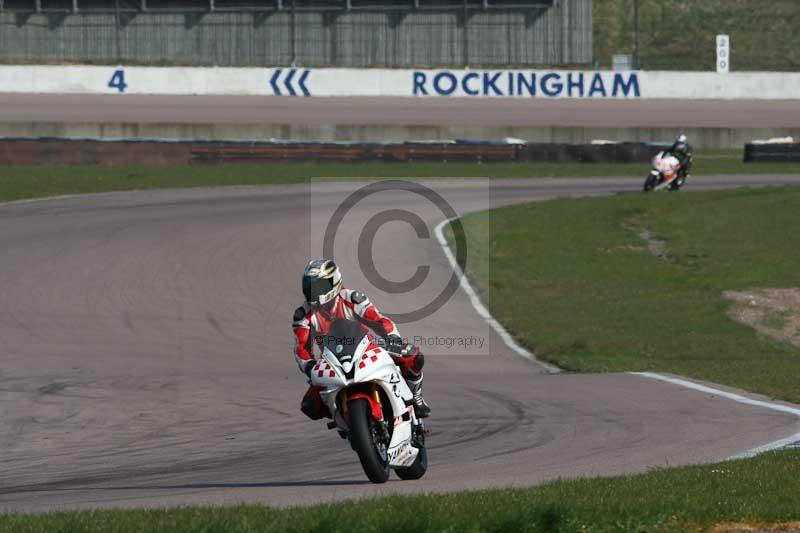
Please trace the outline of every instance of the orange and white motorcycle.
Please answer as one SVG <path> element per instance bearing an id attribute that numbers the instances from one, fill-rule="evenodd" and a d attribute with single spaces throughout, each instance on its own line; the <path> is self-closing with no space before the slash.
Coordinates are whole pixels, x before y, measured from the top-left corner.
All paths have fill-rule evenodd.
<path id="1" fill-rule="evenodd" d="M 329 429 L 337 429 L 341 437 L 347 439 L 358 456 L 365 473 L 373 483 L 385 483 L 392 468 L 400 479 L 409 480 L 422 478 L 427 469 L 427 451 L 425 447 L 425 428 L 422 420 L 415 416 L 413 395 L 395 362 L 381 343 L 358 322 L 340 318 L 332 323 L 327 334 L 323 336 L 323 353 L 310 373 L 311 384 L 321 388 L 321 396 L 335 419 L 328 424 Z"/>
<path id="2" fill-rule="evenodd" d="M 645 192 L 656 190 L 661 190 L 668 189 L 674 191 L 679 190 L 685 181 L 685 177 L 681 176 L 681 163 L 674 155 L 661 151 L 652 158 L 652 170 L 645 180 L 644 187 Z"/>

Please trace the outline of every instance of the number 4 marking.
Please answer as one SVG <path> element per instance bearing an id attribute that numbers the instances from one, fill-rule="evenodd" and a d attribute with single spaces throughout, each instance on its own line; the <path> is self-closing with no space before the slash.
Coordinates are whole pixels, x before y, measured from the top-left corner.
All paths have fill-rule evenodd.
<path id="1" fill-rule="evenodd" d="M 118 68 L 113 74 L 111 78 L 108 83 L 108 87 L 114 89 L 118 89 L 119 93 L 124 93 L 128 85 L 125 82 L 125 77 L 124 70 Z"/>

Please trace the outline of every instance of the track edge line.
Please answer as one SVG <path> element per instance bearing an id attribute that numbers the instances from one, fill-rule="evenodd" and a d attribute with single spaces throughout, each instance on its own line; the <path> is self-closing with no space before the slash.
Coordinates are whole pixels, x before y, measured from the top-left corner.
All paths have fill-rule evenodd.
<path id="1" fill-rule="evenodd" d="M 627 372 L 628 374 L 669 383 L 681 387 L 725 398 L 741 404 L 768 409 L 773 411 L 791 414 L 800 419 L 800 409 L 781 404 L 754 399 L 738 394 L 725 391 L 683 379 L 652 372 Z M 800 440 L 800 432 L 791 436 L 767 443 L 730 456 L 725 460 L 733 460 L 753 457 L 760 454 L 781 449 Z"/>
<path id="2" fill-rule="evenodd" d="M 433 231 L 453 271 L 459 279 L 459 283 L 469 299 L 471 304 L 480 317 L 484 319 L 514 353 L 537 364 L 543 368 L 550 374 L 560 373 L 562 370 L 556 366 L 540 360 L 532 353 L 520 345 L 513 337 L 491 314 L 482 301 L 458 263 L 443 233 L 443 228 L 456 218 L 448 218 L 436 225 Z"/>

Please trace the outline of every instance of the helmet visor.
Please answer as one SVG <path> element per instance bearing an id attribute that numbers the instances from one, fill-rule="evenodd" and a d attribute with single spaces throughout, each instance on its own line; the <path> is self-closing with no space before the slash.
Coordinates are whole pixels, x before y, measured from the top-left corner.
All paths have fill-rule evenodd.
<path id="1" fill-rule="evenodd" d="M 303 292 L 308 303 L 313 304 L 319 303 L 320 297 L 326 295 L 332 290 L 334 286 L 332 278 L 303 278 Z"/>

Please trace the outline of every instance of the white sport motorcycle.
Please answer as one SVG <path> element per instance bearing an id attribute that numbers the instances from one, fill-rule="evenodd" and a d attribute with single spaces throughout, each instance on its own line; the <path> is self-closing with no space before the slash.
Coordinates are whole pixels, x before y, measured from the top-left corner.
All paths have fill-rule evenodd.
<path id="1" fill-rule="evenodd" d="M 652 169 L 650 173 L 647 177 L 644 184 L 644 191 L 661 190 L 667 188 L 674 191 L 679 189 L 685 181 L 680 172 L 681 164 L 679 160 L 674 156 L 663 151 L 661 151 L 652 158 Z"/>
<path id="2" fill-rule="evenodd" d="M 327 425 L 329 429 L 337 429 L 341 437 L 347 439 L 358 456 L 365 473 L 373 483 L 385 483 L 392 468 L 402 480 L 420 479 L 427 471 L 427 454 L 424 442 L 424 424 L 415 414 L 412 394 L 393 359 L 380 343 L 359 322 L 341 319 L 333 322 L 327 334 L 323 336 L 323 353 L 310 373 L 311 384 L 321 387 L 321 397 L 335 419 Z"/>

